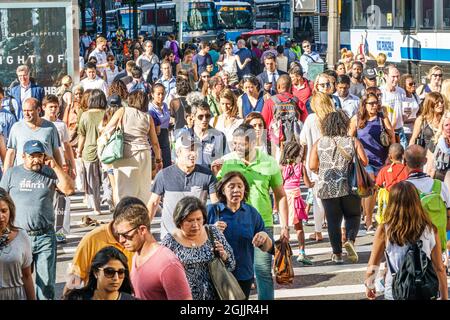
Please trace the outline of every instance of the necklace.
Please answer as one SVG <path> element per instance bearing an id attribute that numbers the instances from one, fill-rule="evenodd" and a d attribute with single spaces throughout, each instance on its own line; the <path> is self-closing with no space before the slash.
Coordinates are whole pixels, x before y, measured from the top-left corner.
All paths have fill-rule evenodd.
<path id="1" fill-rule="evenodd" d="M 3 249 L 8 243 L 9 238 L 8 240 L 9 235 L 11 232 L 9 228 L 5 228 L 7 229 L 3 230 L 2 235 L 0 237 L 0 249 Z"/>

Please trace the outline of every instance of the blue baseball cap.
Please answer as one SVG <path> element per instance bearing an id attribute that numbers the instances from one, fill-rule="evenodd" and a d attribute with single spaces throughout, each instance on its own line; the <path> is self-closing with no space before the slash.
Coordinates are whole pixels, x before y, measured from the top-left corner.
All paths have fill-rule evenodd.
<path id="1" fill-rule="evenodd" d="M 36 140 L 30 140 L 26 142 L 23 148 L 24 153 L 28 154 L 39 153 L 45 153 L 45 150 L 43 145 L 40 141 Z"/>

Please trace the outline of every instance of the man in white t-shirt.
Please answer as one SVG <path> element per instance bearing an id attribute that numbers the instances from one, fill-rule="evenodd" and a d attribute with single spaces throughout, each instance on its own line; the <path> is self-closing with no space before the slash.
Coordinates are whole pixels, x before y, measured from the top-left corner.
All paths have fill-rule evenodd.
<path id="1" fill-rule="evenodd" d="M 106 50 L 107 40 L 103 37 L 98 37 L 96 41 L 96 49 L 93 50 L 90 54 L 88 58 L 88 61 L 90 57 L 95 56 L 97 60 L 97 64 L 96 67 L 102 75 L 108 65 L 107 61 L 107 57 Z"/>
<path id="2" fill-rule="evenodd" d="M 83 88 L 85 91 L 89 89 L 99 89 L 103 91 L 106 97 L 108 89 L 107 84 L 104 80 L 97 76 L 96 67 L 97 66 L 93 63 L 91 62 L 87 62 L 85 66 L 87 78 L 83 79 L 80 83 L 80 84 Z"/>
<path id="3" fill-rule="evenodd" d="M 395 134 L 399 136 L 401 145 L 405 148 L 409 145 L 403 128 L 404 124 L 403 119 L 403 112 L 402 101 L 405 94 L 403 89 L 397 86 L 400 78 L 400 73 L 396 66 L 392 65 L 388 65 L 385 70 L 385 75 L 386 85 L 380 88 L 382 95 L 382 99 L 381 103 L 387 109 L 388 117 L 395 131 Z"/>
<path id="4" fill-rule="evenodd" d="M 407 168 L 407 171 L 409 175 L 407 181 L 412 183 L 419 191 L 423 193 L 427 193 L 431 192 L 434 181 L 435 180 L 423 172 L 423 167 L 427 161 L 426 154 L 426 149 L 418 145 L 412 145 L 407 147 L 404 155 Z M 447 210 L 447 231 L 450 227 L 450 192 L 446 184 L 442 182 L 441 185 L 441 198 L 445 203 Z"/>

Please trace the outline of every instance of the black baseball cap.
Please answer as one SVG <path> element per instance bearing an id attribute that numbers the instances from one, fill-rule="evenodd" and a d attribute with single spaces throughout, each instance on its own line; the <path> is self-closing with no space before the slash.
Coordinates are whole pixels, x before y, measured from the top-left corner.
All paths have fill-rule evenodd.
<path id="1" fill-rule="evenodd" d="M 377 77 L 377 73 L 375 69 L 373 68 L 366 68 L 365 70 L 364 68 L 363 75 L 364 77 L 371 80 L 376 78 Z"/>

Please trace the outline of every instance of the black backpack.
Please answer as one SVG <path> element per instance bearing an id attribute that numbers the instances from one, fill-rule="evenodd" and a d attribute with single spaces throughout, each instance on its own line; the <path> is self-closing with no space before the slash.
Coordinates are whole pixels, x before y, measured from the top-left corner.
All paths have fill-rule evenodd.
<path id="1" fill-rule="evenodd" d="M 422 241 L 420 240 L 415 243 L 408 246 L 404 261 L 397 272 L 395 272 L 390 262 L 388 255 L 386 251 L 386 259 L 393 278 L 392 285 L 392 292 L 394 300 L 436 300 L 439 293 L 439 282 L 431 261 L 422 249 Z"/>

